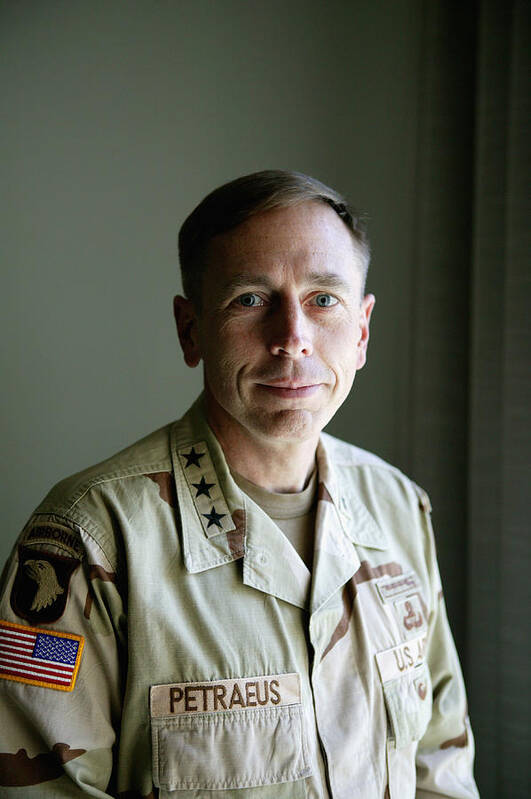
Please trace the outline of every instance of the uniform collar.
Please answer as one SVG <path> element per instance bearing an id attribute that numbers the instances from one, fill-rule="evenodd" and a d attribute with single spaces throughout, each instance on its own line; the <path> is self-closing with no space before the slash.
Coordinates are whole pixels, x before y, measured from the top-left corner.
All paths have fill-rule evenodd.
<path id="1" fill-rule="evenodd" d="M 325 604 L 358 570 L 361 564 L 357 546 L 379 549 L 387 549 L 386 537 L 363 502 L 349 473 L 353 466 L 337 465 L 337 442 L 331 436 L 321 435 L 317 450 L 317 459 L 319 479 L 319 500 L 316 517 L 315 544 L 310 609 L 312 614 Z"/>
<path id="2" fill-rule="evenodd" d="M 317 452 L 317 459 L 319 474 L 319 482 L 325 485 L 331 501 L 335 508 L 342 528 L 346 536 L 355 544 L 359 546 L 383 550 L 388 549 L 388 538 L 384 532 L 379 526 L 365 504 L 359 490 L 349 476 L 349 472 L 357 468 L 355 463 L 350 464 L 338 463 L 338 459 L 336 452 L 337 443 L 344 444 L 326 434 L 321 434 Z"/>
<path id="3" fill-rule="evenodd" d="M 319 479 L 319 501 L 317 513 L 317 546 L 312 579 L 309 571 L 288 540 L 273 521 L 237 486 L 229 471 L 221 446 L 205 419 L 204 400 L 202 395 L 184 417 L 173 425 L 171 435 L 172 458 L 182 529 L 184 564 L 189 573 L 197 573 L 243 558 L 243 580 L 245 584 L 301 607 L 306 607 L 311 584 L 311 609 L 319 606 L 359 568 L 359 559 L 354 544 L 380 549 L 386 549 L 385 537 L 340 467 L 334 464 L 334 439 L 322 435 L 317 452 Z"/>

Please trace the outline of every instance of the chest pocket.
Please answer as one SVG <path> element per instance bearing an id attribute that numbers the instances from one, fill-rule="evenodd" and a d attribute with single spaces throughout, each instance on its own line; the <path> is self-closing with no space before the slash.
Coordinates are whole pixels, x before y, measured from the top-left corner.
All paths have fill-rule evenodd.
<path id="1" fill-rule="evenodd" d="M 387 683 L 383 685 L 386 706 L 392 735 L 397 750 L 413 742 L 420 741 L 427 727 L 431 717 L 432 704 L 431 697 L 431 684 L 427 668 L 423 664 L 411 675 L 407 675 Z"/>
<path id="2" fill-rule="evenodd" d="M 423 659 L 424 640 L 423 636 L 377 654 L 376 657 L 381 679 L 390 728 L 390 734 L 396 749 L 400 749 L 421 739 L 430 721 L 432 710 L 432 692 L 429 671 Z"/>
<path id="3" fill-rule="evenodd" d="M 215 684 L 189 684 L 196 687 L 192 712 L 178 712 L 171 715 L 163 713 L 165 709 L 153 701 L 154 690 L 162 694 L 161 689 L 175 689 L 175 686 L 154 686 L 151 690 L 151 717 L 153 772 L 153 782 L 161 791 L 176 792 L 182 798 L 198 790 L 209 791 L 256 789 L 256 797 L 302 797 L 306 795 L 303 781 L 311 772 L 304 730 L 302 706 L 300 701 L 282 705 L 282 688 L 278 688 L 275 693 L 281 699 L 277 705 L 257 706 L 255 690 L 250 706 L 201 711 L 197 698 L 206 697 L 204 706 L 208 706 L 207 687 Z M 242 683 L 246 681 L 221 681 L 215 685 Z M 245 704 L 245 691 L 242 685 L 238 695 Z M 268 791 L 266 786 L 276 786 Z"/>

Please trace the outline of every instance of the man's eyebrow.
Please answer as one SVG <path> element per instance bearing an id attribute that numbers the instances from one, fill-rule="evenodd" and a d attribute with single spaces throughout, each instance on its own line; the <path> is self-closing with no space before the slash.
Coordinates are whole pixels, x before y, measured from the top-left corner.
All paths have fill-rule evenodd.
<path id="1" fill-rule="evenodd" d="M 352 291 L 353 287 L 351 283 L 335 273 L 321 272 L 312 272 L 307 277 L 305 282 L 308 284 L 315 284 L 327 288 L 348 291 Z"/>
<path id="2" fill-rule="evenodd" d="M 275 290 L 275 286 L 271 280 L 267 275 L 260 275 L 244 272 L 236 275 L 222 285 L 222 291 L 224 295 L 231 294 L 240 289 L 252 287 L 259 287 L 271 290 Z M 347 292 L 352 292 L 354 288 L 351 283 L 335 273 L 323 272 L 311 272 L 304 278 L 303 285 L 315 285 L 321 288 L 326 288 L 334 290 L 341 290 Z"/>
<path id="3" fill-rule="evenodd" d="M 264 275 L 258 275 L 242 272 L 222 284 L 222 290 L 223 294 L 231 294 L 239 289 L 247 288 L 251 286 L 255 287 L 272 288 L 272 282 Z"/>

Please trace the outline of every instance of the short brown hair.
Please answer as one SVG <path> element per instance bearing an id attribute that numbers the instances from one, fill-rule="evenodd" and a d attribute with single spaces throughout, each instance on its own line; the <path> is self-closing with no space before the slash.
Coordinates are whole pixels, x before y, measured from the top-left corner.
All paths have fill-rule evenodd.
<path id="1" fill-rule="evenodd" d="M 364 284 L 370 258 L 370 248 L 362 217 L 351 209 L 346 199 L 337 192 L 314 178 L 295 171 L 265 170 L 240 177 L 219 187 L 206 196 L 187 218 L 180 229 L 178 241 L 183 290 L 186 296 L 193 301 L 197 308 L 201 307 L 202 276 L 205 267 L 207 248 L 213 238 L 234 228 L 255 214 L 276 208 L 288 207 L 304 202 L 314 200 L 328 204 L 344 222 L 361 250 L 363 269 L 362 280 Z"/>

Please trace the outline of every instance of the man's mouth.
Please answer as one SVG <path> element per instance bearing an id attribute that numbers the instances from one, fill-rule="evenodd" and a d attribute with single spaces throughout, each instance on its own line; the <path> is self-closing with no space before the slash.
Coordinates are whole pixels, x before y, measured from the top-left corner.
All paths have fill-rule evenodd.
<path id="1" fill-rule="evenodd" d="M 322 384 L 319 382 L 313 383 L 284 381 L 273 381 L 265 383 L 257 383 L 259 388 L 276 397 L 287 399 L 302 398 L 311 396 L 318 391 Z"/>

